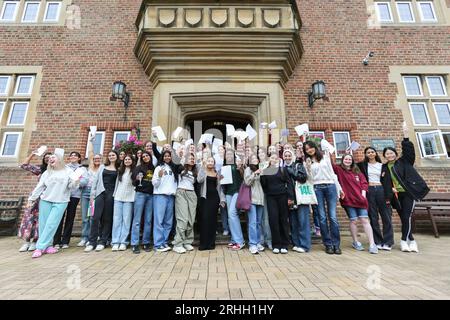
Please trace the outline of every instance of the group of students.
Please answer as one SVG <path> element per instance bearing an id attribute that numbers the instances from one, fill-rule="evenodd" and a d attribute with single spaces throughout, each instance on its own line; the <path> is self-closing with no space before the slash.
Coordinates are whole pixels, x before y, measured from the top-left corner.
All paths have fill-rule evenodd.
<path id="1" fill-rule="evenodd" d="M 81 154 L 71 152 L 66 165 L 60 154 L 45 154 L 41 166 L 30 165 L 32 154 L 21 168 L 40 176 L 38 184 L 30 196 L 19 232 L 25 242 L 20 251 L 33 251 L 33 258 L 55 253 L 61 248 L 68 248 L 78 205 L 81 201 L 82 237 L 78 247 L 85 247 L 84 252 L 101 251 L 110 243 L 113 251 L 125 251 L 130 244 L 134 253 L 153 250 L 164 252 L 171 250 L 178 253 L 194 250 L 194 224 L 197 218 L 199 225 L 199 250 L 215 250 L 218 211 L 222 217 L 224 235 L 231 234 L 231 240 L 228 246 L 231 250 L 242 250 L 246 245 L 241 226 L 241 214 L 245 214 L 248 228 L 248 244 L 251 254 L 257 254 L 267 247 L 275 253 L 287 254 L 291 243 L 295 252 L 303 253 L 311 250 L 310 214 L 312 206 L 326 253 L 341 254 L 339 225 L 336 213 L 338 200 L 345 210 L 350 221 L 353 249 L 365 250 L 358 240 L 358 221 L 360 221 L 369 241 L 369 253 L 376 254 L 379 249 L 391 250 L 394 243 L 392 220 L 392 208 L 396 209 L 400 216 L 402 225 L 401 252 L 418 252 L 418 247 L 411 232 L 411 217 L 416 200 L 422 199 L 430 190 L 414 168 L 415 152 L 406 128 L 400 158 L 395 148 L 384 148 L 383 155 L 387 162 L 383 163 L 373 147 L 365 148 L 363 161 L 357 164 L 350 152 L 342 157 L 341 165 L 336 164 L 327 148 L 322 149 L 312 141 L 272 146 L 268 148 L 245 149 L 244 154 L 237 153 L 231 148 L 220 146 L 213 155 L 210 146 L 200 145 L 198 149 L 193 145 L 175 151 L 168 143 L 160 149 L 151 141 L 135 154 L 118 153 L 113 150 L 108 153 L 106 162 L 102 165 L 102 154 L 93 154 L 92 135 L 88 145 L 88 169 L 81 166 Z M 237 204 L 244 190 L 249 190 L 251 205 L 244 211 Z M 299 191 L 307 185 L 312 186 L 314 202 L 304 202 Z M 224 165 L 231 166 L 232 183 L 223 184 L 221 170 Z M 79 176 L 72 174 L 81 168 L 82 172 Z M 379 215 L 383 225 L 382 232 L 379 223 Z"/>

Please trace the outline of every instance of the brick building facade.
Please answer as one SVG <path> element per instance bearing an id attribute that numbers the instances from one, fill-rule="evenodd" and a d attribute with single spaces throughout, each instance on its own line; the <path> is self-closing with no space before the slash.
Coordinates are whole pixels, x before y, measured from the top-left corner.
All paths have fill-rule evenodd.
<path id="1" fill-rule="evenodd" d="M 42 145 L 80 151 L 85 154 L 89 126 L 95 125 L 104 133 L 103 152 L 112 146 L 115 132 L 129 131 L 139 125 L 142 137 L 149 138 L 152 125 L 160 124 L 154 109 L 163 110 L 167 103 L 165 93 L 177 81 L 170 75 L 180 75 L 178 86 L 183 86 L 185 81 L 195 83 L 189 93 L 210 92 L 208 106 L 223 90 L 208 90 L 212 82 L 224 88 L 239 87 L 239 93 L 244 95 L 254 79 L 243 79 L 233 74 L 218 80 L 223 64 L 205 59 L 206 76 L 188 75 L 187 71 L 170 70 L 171 61 L 177 62 L 177 52 L 167 56 L 160 52 L 152 51 L 158 45 L 171 50 L 171 44 L 181 44 L 184 39 L 174 37 L 184 32 L 204 31 L 206 40 L 215 24 L 216 39 L 224 29 L 233 37 L 238 21 L 244 32 L 260 34 L 270 53 L 251 59 L 253 53 L 237 48 L 243 69 L 247 60 L 258 77 L 264 78 L 248 96 L 256 97 L 260 88 L 274 88 L 264 92 L 270 99 L 267 116 L 249 117 L 257 127 L 257 120 L 273 120 L 272 115 L 290 130 L 290 140 L 295 141 L 294 126 L 307 122 L 311 131 L 322 131 L 330 142 L 347 137 L 366 146 L 374 143 L 373 139 L 393 140 L 398 148 L 402 135 L 402 122 L 407 121 L 417 152 L 417 167 L 428 182 L 433 191 L 450 192 L 450 133 L 450 0 L 422 1 L 320 0 L 274 1 L 248 1 L 241 3 L 230 1 L 168 1 L 114 0 L 0 1 L 0 77 L 6 83 L 4 92 L 0 91 L 0 126 L 0 199 L 8 199 L 27 195 L 38 180 L 17 167 L 31 151 Z M 263 32 L 277 32 L 277 28 L 284 29 L 271 35 L 271 40 L 285 37 L 289 43 L 288 52 L 280 63 L 282 76 L 269 81 L 271 66 L 270 56 L 275 52 Z M 123 80 L 132 94 L 127 123 L 123 121 L 123 106 L 118 102 L 110 101 L 112 82 Z M 307 95 L 314 80 L 325 80 L 329 101 L 318 101 L 309 109 Z M 157 29 L 146 29 L 145 24 L 158 20 L 149 10 L 155 6 L 160 28 L 183 29 L 169 34 L 166 43 Z M 192 104 L 200 95 L 188 100 L 183 88 L 183 96 L 174 100 L 184 110 L 196 109 Z M 239 98 L 235 105 L 253 107 L 251 98 Z M 142 50 L 147 50 L 154 58 L 153 62 L 144 61 Z M 367 65 L 361 63 L 369 51 L 375 52 Z M 193 8 L 204 8 L 199 17 L 187 11 Z M 224 16 L 214 10 L 217 5 L 227 9 Z M 144 35 L 150 44 L 148 48 L 138 41 Z M 279 109 L 273 101 L 275 96 L 282 101 Z M 192 33 L 193 42 L 197 48 L 197 34 Z M 348 225 L 341 213 L 341 225 Z M 226 111 L 218 120 L 227 119 Z M 234 88 L 232 97 L 240 97 Z M 175 17 L 169 17 L 174 7 Z M 288 38 L 286 30 L 294 35 Z M 272 91 L 281 92 L 281 98 Z M 360 149 L 356 156 L 363 157 Z M 183 116 L 185 121 L 193 118 Z"/>

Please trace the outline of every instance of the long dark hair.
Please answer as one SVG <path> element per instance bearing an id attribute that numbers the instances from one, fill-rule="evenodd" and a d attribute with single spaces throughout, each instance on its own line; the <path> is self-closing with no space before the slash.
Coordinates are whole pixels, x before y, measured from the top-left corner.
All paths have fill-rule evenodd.
<path id="1" fill-rule="evenodd" d="M 50 152 L 45 152 L 43 156 L 42 163 L 40 167 L 41 173 L 42 175 L 47 169 L 48 165 L 45 161 L 45 157 L 48 155 L 52 155 L 52 153 Z"/>
<path id="2" fill-rule="evenodd" d="M 388 150 L 393 151 L 396 155 L 398 158 L 398 153 L 396 149 L 392 147 L 386 147 L 385 149 L 384 147 L 383 153 L 383 157 L 385 157 L 385 155 Z"/>
<path id="3" fill-rule="evenodd" d="M 143 151 L 141 157 L 141 162 L 139 166 L 143 171 L 154 170 L 153 159 L 152 161 L 152 156 L 149 152 L 145 151 Z M 145 154 L 149 156 L 149 161 L 148 163 L 144 162 L 143 157 L 144 153 Z"/>
<path id="4" fill-rule="evenodd" d="M 198 171 L 195 162 L 191 169 L 188 167 L 192 167 L 188 164 L 185 164 L 183 168 L 183 172 L 182 170 L 181 175 L 182 178 L 187 175 L 189 171 L 192 171 L 194 177 L 197 177 Z M 190 152 L 189 157 L 194 157 L 195 160 L 195 156 L 192 152 L 191 154 Z"/>
<path id="5" fill-rule="evenodd" d="M 375 158 L 376 162 L 382 163 L 381 159 L 377 151 L 374 147 L 369 146 L 364 149 L 364 154 L 365 156 L 364 161 L 367 163 L 369 163 L 369 159 L 366 154 L 367 151 L 369 150 L 373 150 L 376 154 Z"/>
<path id="6" fill-rule="evenodd" d="M 136 164 L 134 157 L 131 155 L 126 155 L 120 165 L 118 172 L 118 177 L 120 182 L 122 181 L 122 177 L 126 170 L 125 160 L 126 158 L 130 158 L 132 161 L 132 163 L 130 167 L 130 172 L 133 172 L 135 168 L 135 164 Z"/>
<path id="7" fill-rule="evenodd" d="M 317 161 L 319 162 L 323 159 L 323 155 L 321 151 L 319 149 L 316 143 L 312 141 L 306 141 L 303 145 L 303 151 L 305 158 L 311 158 L 312 160 L 312 156 L 309 155 L 306 151 L 306 146 L 308 146 L 310 148 L 314 148 L 315 150 L 315 156 Z"/>
<path id="8" fill-rule="evenodd" d="M 344 158 L 350 156 L 352 160 L 352 162 L 350 166 L 350 171 L 351 171 L 356 174 L 360 173 L 361 172 L 358 166 L 356 164 L 353 155 L 349 154 L 347 154 L 342 157 L 342 161 L 340 165 L 342 169 L 347 170 L 348 170 L 345 166 L 343 162 Z"/>
<path id="9" fill-rule="evenodd" d="M 116 155 L 117 160 L 115 162 L 115 168 L 119 170 L 120 164 L 119 156 L 117 152 L 118 151 L 112 150 L 108 152 L 107 157 L 105 162 L 105 166 L 109 166 L 111 163 L 108 156 L 111 153 L 115 153 Z"/>
<path id="10" fill-rule="evenodd" d="M 161 155 L 158 165 L 161 166 L 162 166 L 165 164 L 167 164 L 171 169 L 174 176 L 175 181 L 178 182 L 178 172 L 176 166 L 173 162 L 172 157 L 172 152 L 168 150 L 165 150 Z M 164 162 L 164 158 L 166 154 L 170 154 L 171 158 L 171 162 L 167 163 Z"/>

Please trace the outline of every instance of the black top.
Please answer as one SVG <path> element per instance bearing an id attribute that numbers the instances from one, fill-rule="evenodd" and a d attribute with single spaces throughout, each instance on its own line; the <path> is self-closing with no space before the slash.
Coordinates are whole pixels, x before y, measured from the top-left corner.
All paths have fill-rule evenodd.
<path id="1" fill-rule="evenodd" d="M 136 167 L 132 174 L 132 182 L 135 187 L 135 191 L 148 194 L 153 194 L 153 186 L 152 181 L 154 170 L 154 168 L 152 164 L 146 166 L 140 165 Z M 137 179 L 139 173 L 142 173 L 142 180 Z"/>
<path id="2" fill-rule="evenodd" d="M 103 184 L 105 188 L 105 190 L 110 191 L 114 191 L 115 187 L 116 180 L 118 175 L 117 171 L 113 171 L 105 169 L 103 171 Z"/>
<path id="3" fill-rule="evenodd" d="M 220 198 L 219 197 L 217 190 L 217 179 L 218 178 L 214 177 L 207 176 L 207 184 L 206 195 L 206 199 L 216 198 Z"/>
<path id="4" fill-rule="evenodd" d="M 296 195 L 291 192 L 293 190 L 292 183 L 285 168 L 275 168 L 270 166 L 264 170 L 261 176 L 261 184 L 263 188 L 265 194 L 270 196 L 279 195 L 287 195 L 289 200 L 294 200 Z"/>

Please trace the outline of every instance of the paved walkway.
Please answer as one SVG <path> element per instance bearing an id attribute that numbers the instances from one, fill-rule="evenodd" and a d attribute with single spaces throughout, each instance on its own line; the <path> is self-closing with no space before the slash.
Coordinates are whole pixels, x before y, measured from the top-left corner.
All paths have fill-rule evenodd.
<path id="1" fill-rule="evenodd" d="M 384 251 L 377 255 L 371 255 L 367 252 L 358 252 L 350 248 L 351 238 L 343 237 L 343 256 L 327 255 L 320 245 L 314 245 L 313 251 L 307 254 L 299 254 L 291 251 L 286 255 L 277 255 L 267 252 L 254 256 L 247 250 L 233 252 L 222 246 L 211 252 L 194 251 L 183 255 L 172 253 L 144 253 L 135 256 L 131 251 L 113 253 L 109 248 L 102 252 L 83 253 L 82 249 L 74 247 L 52 256 L 45 256 L 36 260 L 31 260 L 31 254 L 18 252 L 21 242 L 15 238 L 0 238 L 0 299 L 289 299 L 450 299 L 450 236 L 444 236 L 439 239 L 426 235 L 417 236 L 421 253 L 417 254 L 400 252 L 397 246 L 391 253 Z M 73 245 L 79 239 L 73 239 Z"/>

